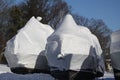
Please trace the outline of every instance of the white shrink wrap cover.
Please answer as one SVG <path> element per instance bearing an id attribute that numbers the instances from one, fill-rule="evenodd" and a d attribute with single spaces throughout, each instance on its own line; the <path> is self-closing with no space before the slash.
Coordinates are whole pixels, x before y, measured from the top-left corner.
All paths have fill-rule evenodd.
<path id="1" fill-rule="evenodd" d="M 48 39 L 48 41 L 46 47 L 46 54 L 48 61 L 49 65 L 51 68 L 51 70 L 62 70 L 60 71 L 67 70 L 72 70 L 76 71 L 85 70 L 89 69 L 94 70 L 98 67 L 96 66 L 102 66 L 100 67 L 104 68 L 104 64 L 101 57 L 102 53 L 102 51 L 99 43 L 97 37 L 90 32 L 89 29 L 83 26 L 78 26 L 75 22 L 73 18 L 69 13 L 68 15 L 66 15 L 63 21 L 59 27 Z"/>
<path id="2" fill-rule="evenodd" d="M 44 69 L 48 68 L 47 62 L 44 52 L 45 52 L 45 48 L 48 36 L 50 36 L 53 32 L 53 30 L 49 25 L 43 24 L 36 19 L 34 18 L 36 17 L 32 17 L 26 24 L 23 28 L 19 30 L 17 34 L 11 39 L 8 41 L 6 45 L 5 56 L 7 60 L 9 66 L 12 68 L 22 67 L 34 69 L 34 68 L 39 69 Z"/>
<path id="3" fill-rule="evenodd" d="M 111 56 L 112 66 L 115 70 L 116 69 L 120 70 L 120 30 L 116 31 L 111 34 L 111 41 L 110 52 Z"/>

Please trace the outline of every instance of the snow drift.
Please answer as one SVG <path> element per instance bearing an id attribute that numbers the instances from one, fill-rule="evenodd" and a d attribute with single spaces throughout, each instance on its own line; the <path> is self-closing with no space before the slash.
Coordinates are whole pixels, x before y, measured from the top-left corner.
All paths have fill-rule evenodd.
<path id="1" fill-rule="evenodd" d="M 11 73 L 10 69 L 7 65 L 1 64 L 0 65 L 0 74 L 5 73 Z"/>
<path id="2" fill-rule="evenodd" d="M 77 71 L 90 69 L 95 72 L 98 66 L 103 69 L 104 69 L 104 64 L 101 55 L 102 55 L 102 51 L 98 41 L 97 37 L 90 32 L 89 29 L 83 26 L 78 26 L 73 19 L 71 15 L 67 14 L 60 26 L 59 27 L 48 39 L 48 41 L 46 47 L 46 54 L 48 61 L 49 65 L 51 68 L 51 70 L 62 70 L 60 71 L 67 70 L 72 70 Z"/>
<path id="3" fill-rule="evenodd" d="M 116 69 L 120 70 L 120 61 L 119 63 L 120 59 L 120 30 L 116 31 L 111 34 L 111 45 L 110 50 L 111 56 L 112 66 L 115 70 Z"/>
<path id="4" fill-rule="evenodd" d="M 44 54 L 45 50 L 45 46 L 47 41 L 48 36 L 52 34 L 53 33 L 53 29 L 48 25 L 43 24 L 36 19 L 34 18 L 36 17 L 32 17 L 26 24 L 23 28 L 19 30 L 17 34 L 11 39 L 7 42 L 7 45 L 5 51 L 5 56 L 7 60 L 8 64 L 11 68 L 24 67 L 34 69 L 34 68 L 39 69 L 48 69 L 47 61 L 45 56 Z"/>
<path id="5" fill-rule="evenodd" d="M 55 78 L 48 74 L 39 73 L 38 75 L 37 73 L 31 74 L 22 75 L 20 74 L 15 74 L 10 71 L 10 69 L 7 65 L 1 64 L 0 65 L 0 80 L 55 80 Z M 98 80 L 104 80 L 102 79 L 107 80 L 114 80 L 114 77 L 112 73 L 105 73 L 104 77 L 103 77 L 99 79 L 95 79 Z"/>

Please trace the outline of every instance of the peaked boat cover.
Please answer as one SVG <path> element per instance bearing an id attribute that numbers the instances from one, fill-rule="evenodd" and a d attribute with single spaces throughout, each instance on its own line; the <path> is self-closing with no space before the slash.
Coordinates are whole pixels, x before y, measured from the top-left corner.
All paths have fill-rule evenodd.
<path id="1" fill-rule="evenodd" d="M 18 33 L 11 39 L 7 42 L 7 44 L 5 52 L 5 56 L 7 60 L 8 64 L 11 68 L 22 67 L 30 68 L 33 69 L 35 68 L 40 69 L 44 69 L 48 68 L 47 62 L 46 58 L 44 54 L 45 50 L 45 46 L 47 41 L 48 36 L 49 36 L 53 33 L 53 29 L 48 25 L 43 24 L 38 21 L 38 20 L 34 18 L 36 17 L 32 17 L 26 24 L 22 29 L 20 29 Z"/>
<path id="2" fill-rule="evenodd" d="M 120 59 L 120 30 L 116 31 L 111 34 L 111 44 L 110 51 L 111 55 L 112 67 L 116 69 L 120 70 L 120 61 L 119 63 Z"/>
<path id="3" fill-rule="evenodd" d="M 67 70 L 72 70 L 77 71 L 90 69 L 95 71 L 99 65 L 103 70 L 104 68 L 104 64 L 102 59 L 101 56 L 102 51 L 97 38 L 96 37 L 96 36 L 91 33 L 88 28 L 82 26 L 78 26 L 75 22 L 70 14 L 67 14 L 60 26 L 59 27 L 48 39 L 48 41 L 46 47 L 46 55 L 48 60 L 49 66 L 50 64 L 51 71 L 54 70 L 62 70 L 60 71 Z"/>

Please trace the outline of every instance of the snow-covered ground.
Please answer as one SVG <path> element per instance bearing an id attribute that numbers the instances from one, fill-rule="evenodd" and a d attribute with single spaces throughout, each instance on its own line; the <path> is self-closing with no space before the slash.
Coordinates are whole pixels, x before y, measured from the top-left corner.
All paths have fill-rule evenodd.
<path id="1" fill-rule="evenodd" d="M 115 80 L 114 77 L 115 76 L 111 73 L 105 72 L 104 76 L 99 79 L 100 80 Z"/>
<path id="2" fill-rule="evenodd" d="M 24 75 L 20 74 L 16 74 L 11 72 L 9 67 L 5 65 L 1 64 L 0 65 L 0 80 L 54 80 L 56 79 L 51 76 L 52 75 L 46 74 L 39 73 L 41 74 L 36 73 L 32 74 L 28 74 Z M 99 79 L 100 80 L 114 80 L 114 78 L 113 74 L 111 74 L 106 72 L 103 78 Z"/>
<path id="3" fill-rule="evenodd" d="M 6 65 L 0 64 L 0 74 L 5 73 L 11 73 L 10 68 Z"/>
<path id="4" fill-rule="evenodd" d="M 0 80 L 55 80 L 51 75 L 45 74 L 36 74 L 38 73 L 32 74 L 27 74 L 25 75 L 12 73 L 10 70 L 10 68 L 5 65 L 1 65 L 0 63 Z"/>
<path id="5" fill-rule="evenodd" d="M 55 80 L 53 77 L 47 74 L 31 74 L 23 75 L 11 73 L 2 73 L 4 74 L 0 74 L 0 80 Z"/>

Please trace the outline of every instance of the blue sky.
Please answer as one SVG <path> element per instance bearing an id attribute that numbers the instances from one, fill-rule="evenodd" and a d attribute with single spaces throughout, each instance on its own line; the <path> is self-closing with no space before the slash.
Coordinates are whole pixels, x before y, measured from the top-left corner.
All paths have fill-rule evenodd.
<path id="1" fill-rule="evenodd" d="M 69 5 L 72 7 L 72 12 L 76 13 L 82 16 L 86 16 L 85 17 L 90 19 L 91 18 L 98 19 L 102 19 L 111 30 L 115 31 L 119 29 L 120 29 L 120 0 L 65 0 L 68 4 Z"/>

